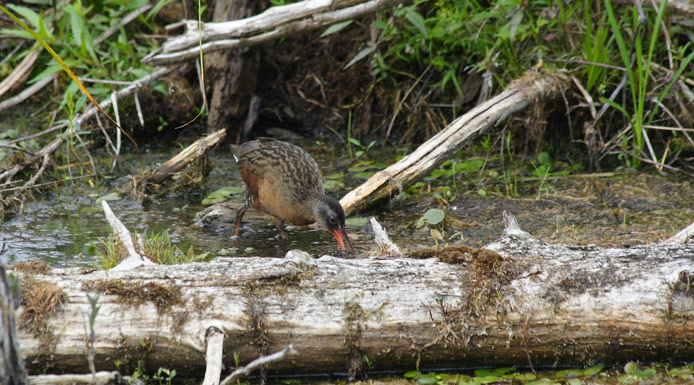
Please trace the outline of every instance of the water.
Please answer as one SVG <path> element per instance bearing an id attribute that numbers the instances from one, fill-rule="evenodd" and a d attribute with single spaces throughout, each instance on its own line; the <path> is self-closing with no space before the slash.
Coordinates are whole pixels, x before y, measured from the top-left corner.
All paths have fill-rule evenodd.
<path id="1" fill-rule="evenodd" d="M 595 244 L 601 246 L 620 247 L 657 241 L 671 236 L 694 221 L 693 181 L 644 172 L 627 174 L 608 174 L 604 177 L 571 176 L 547 181 L 542 194 L 537 195 L 538 181 L 518 182 L 519 196 L 507 198 L 502 180 L 485 175 L 457 175 L 455 179 L 427 180 L 419 195 L 395 200 L 376 210 L 355 216 L 375 216 L 404 252 L 436 245 L 427 226 L 417 229 L 414 223 L 430 208 L 442 207 L 447 213 L 447 221 L 438 227 L 445 239 L 439 244 L 458 243 L 479 247 L 497 239 L 502 233 L 501 212 L 506 210 L 515 214 L 521 227 L 542 241 L 573 244 Z M 242 226 L 240 240 L 232 240 L 233 225 L 229 223 L 221 227 L 199 227 L 195 222 L 195 214 L 207 207 L 200 203 L 207 194 L 225 186 L 243 186 L 234 162 L 226 151 L 222 149 L 210 154 L 214 167 L 201 189 L 188 192 L 156 196 L 153 202 L 142 205 L 127 197 L 109 202 L 112 209 L 130 231 L 149 234 L 168 231 L 174 244 L 185 253 L 192 246 L 195 254 L 209 252 L 211 256 L 255 256 L 282 257 L 290 249 L 302 249 L 314 255 L 340 255 L 337 243 L 328 231 L 285 224 L 285 240 L 278 240 L 274 219 L 255 221 Z M 95 266 L 103 242 L 111 233 L 97 198 L 113 191 L 142 166 L 164 161 L 177 152 L 178 148 L 145 151 L 144 159 L 125 161 L 127 169 L 103 187 L 91 188 L 80 180 L 37 196 L 37 201 L 25 203 L 24 215 L 15 217 L 0 225 L 0 240 L 6 244 L 0 258 L 7 264 L 39 259 L 54 267 Z M 325 176 L 341 173 L 345 176 L 334 179 L 343 185 L 327 193 L 337 199 L 363 182 L 367 176 L 359 173 L 359 159 L 350 158 L 342 143 L 307 141 L 299 143 L 314 156 Z M 347 231 L 354 246 L 364 255 L 376 249 L 369 224 L 360 227 L 348 226 Z M 393 163 L 398 151 L 391 148 L 372 152 L 362 157 L 380 163 Z M 450 187 L 454 197 L 447 204 L 434 198 L 432 193 L 441 187 Z M 230 201 L 243 202 L 243 194 L 232 195 Z M 249 211 L 244 219 L 253 219 Z"/>
<path id="2" fill-rule="evenodd" d="M 185 253 L 192 245 L 195 254 L 209 252 L 211 257 L 218 255 L 283 257 L 290 249 L 302 249 L 314 255 L 340 255 L 338 246 L 331 233 L 325 230 L 285 224 L 284 231 L 286 239 L 282 240 L 278 238 L 274 219 L 243 224 L 239 240 L 232 239 L 233 225 L 229 224 L 220 228 L 200 226 L 195 223 L 195 214 L 207 207 L 200 203 L 207 194 L 225 186 L 244 186 L 235 164 L 227 152 L 220 150 L 209 155 L 215 166 L 208 176 L 202 189 L 187 193 L 158 196 L 151 202 L 141 204 L 125 196 L 118 200 L 109 201 L 112 210 L 131 232 L 149 234 L 167 231 L 175 245 Z M 89 188 L 79 181 L 39 195 L 36 201 L 25 203 L 23 215 L 18 215 L 0 225 L 0 239 L 6 246 L 0 258 L 7 264 L 33 260 L 40 260 L 55 267 L 95 266 L 104 242 L 111 233 L 98 198 L 116 190 L 126 179 L 121 175 L 104 188 Z M 314 155 L 325 175 L 343 172 L 356 161 L 349 158 L 343 148 L 307 141 L 300 144 Z M 370 225 L 358 227 L 348 227 L 347 231 L 354 247 L 362 253 L 367 253 L 374 248 Z M 163 161 L 174 154 L 177 149 L 145 151 L 146 161 L 137 161 L 142 164 L 152 164 Z M 365 179 L 347 177 L 338 179 L 345 186 L 329 192 L 328 195 L 338 198 Z M 395 222 L 402 219 L 402 214 L 388 215 L 384 212 L 371 212 L 388 228 L 396 228 Z M 243 193 L 229 197 L 230 201 L 242 203 Z M 132 174 L 138 166 L 130 163 L 129 169 Z M 254 215 L 249 210 L 244 221 Z M 420 241 L 427 244 L 427 234 Z"/>

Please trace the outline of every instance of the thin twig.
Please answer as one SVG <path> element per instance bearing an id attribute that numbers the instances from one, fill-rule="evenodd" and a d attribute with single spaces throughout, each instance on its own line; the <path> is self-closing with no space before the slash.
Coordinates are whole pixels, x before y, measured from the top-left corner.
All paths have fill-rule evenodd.
<path id="1" fill-rule="evenodd" d="M 24 152 L 31 155 L 32 155 L 36 154 L 30 150 L 15 145 L 7 144 L 0 143 L 0 147 Z"/>
<path id="2" fill-rule="evenodd" d="M 270 355 L 263 357 L 257 359 L 253 361 L 246 366 L 238 369 L 224 379 L 219 385 L 225 385 L 229 384 L 233 381 L 241 377 L 249 374 L 258 367 L 264 365 L 277 361 L 281 360 L 291 355 L 298 355 L 297 351 L 294 349 L 292 344 L 289 344 L 286 348 L 280 351 Z"/>
<path id="3" fill-rule="evenodd" d="M 27 165 L 32 163 L 44 156 L 52 153 L 59 147 L 62 142 L 62 138 L 58 137 L 50 143 L 43 148 L 24 164 L 16 165 L 0 174 L 0 180 L 6 179 L 7 181 L 0 186 L 5 186 L 10 183 L 10 181 L 15 174 L 21 170 Z"/>
<path id="4" fill-rule="evenodd" d="M 388 127 L 383 141 L 381 146 L 385 146 L 391 132 L 394 122 L 398 115 L 405 101 L 413 90 L 421 80 L 427 72 L 431 69 L 431 65 L 429 65 L 416 80 L 413 85 L 409 87 L 405 94 L 398 104 L 394 112 Z"/>
<path id="5" fill-rule="evenodd" d="M 140 102 L 139 101 L 138 94 L 137 90 L 134 94 L 134 99 L 136 110 L 138 117 L 140 123 L 143 128 L 145 125 Z"/>
<path id="6" fill-rule="evenodd" d="M 657 171 L 662 175 L 663 174 L 662 169 L 663 168 L 663 164 L 659 162 L 656 156 L 654 151 L 647 133 L 646 129 L 642 126 L 641 131 L 642 129 L 642 135 L 645 141 L 646 146 Z"/>
<path id="7" fill-rule="evenodd" d="M 556 59 L 547 58 L 549 59 L 543 59 L 547 62 L 555 62 L 573 64 L 590 65 L 620 71 L 625 72 L 626 70 L 624 67 L 616 66 L 608 64 L 581 60 Z"/>
<path id="8" fill-rule="evenodd" d="M 101 35 L 94 39 L 93 46 L 97 46 L 113 34 L 129 23 L 137 18 L 138 16 L 152 8 L 152 4 L 146 4 L 138 9 L 129 13 L 122 18 L 121 22 L 111 27 L 104 31 Z"/>
<path id="9" fill-rule="evenodd" d="M 26 183 L 17 191 L 13 195 L 9 201 L 13 201 L 15 199 L 27 189 L 33 185 L 40 176 L 41 176 L 45 169 L 49 159 L 49 154 L 44 154 L 42 164 L 37 173 L 33 175 L 31 179 Z"/>
<path id="10" fill-rule="evenodd" d="M 96 175 L 89 174 L 87 175 L 83 175 L 70 178 L 60 179 L 52 181 L 33 185 L 32 188 L 37 188 L 49 186 L 76 180 L 86 178 L 93 177 Z M 16 187 L 0 190 L 2 193 L 14 191 L 23 188 L 23 186 L 18 186 L 20 187 Z M 18 183 L 21 181 L 13 181 L 10 183 Z"/>

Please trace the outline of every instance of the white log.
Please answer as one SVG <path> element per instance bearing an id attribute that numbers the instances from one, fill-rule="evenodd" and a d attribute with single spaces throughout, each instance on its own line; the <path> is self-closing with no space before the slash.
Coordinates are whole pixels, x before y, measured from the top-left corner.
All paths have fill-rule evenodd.
<path id="1" fill-rule="evenodd" d="M 372 0 L 368 1 L 358 0 L 329 1 L 324 0 L 309 0 L 271 8 L 260 14 L 249 18 L 217 23 L 204 23 L 199 31 L 197 20 L 186 20 L 183 24 L 187 27 L 184 35 L 172 39 L 163 44 L 162 52 L 144 60 L 152 65 L 167 65 L 199 57 L 201 51 L 207 53 L 223 50 L 248 47 L 289 36 L 298 32 L 305 32 L 380 11 L 393 6 L 403 0 Z"/>
<path id="2" fill-rule="evenodd" d="M 544 244 L 518 229 L 510 229 L 486 250 L 460 247 L 439 253 L 440 259 L 379 258 L 345 259 L 326 256 L 314 260 L 304 252 L 292 251 L 284 258 L 220 258 L 211 262 L 166 266 L 145 266 L 131 271 L 87 271 L 83 268 L 55 269 L 47 274 L 34 274 L 33 281 L 62 288 L 65 300 L 61 309 L 45 316 L 47 333 L 32 335 L 30 325 L 19 328 L 19 340 L 28 370 L 87 370 L 85 336 L 90 308 L 86 295 L 99 294 L 101 310 L 95 321 L 97 370 L 111 370 L 117 358 L 125 371 L 140 360 L 150 368 L 166 367 L 182 373 L 202 375 L 205 365 L 205 329 L 216 321 L 228 337 L 224 345 L 226 367 L 234 367 L 233 352 L 238 352 L 242 364 L 261 356 L 263 351 L 276 351 L 291 343 L 302 354 L 273 364 L 272 370 L 291 372 L 357 371 L 363 368 L 363 356 L 368 356 L 374 370 L 413 369 L 419 361 L 420 367 L 470 367 L 482 365 L 533 365 L 582 365 L 588 362 L 616 363 L 627 360 L 690 360 L 694 352 L 689 319 L 694 316 L 694 291 L 690 283 L 694 274 L 694 245 L 648 245 L 622 249 Z"/>
<path id="3" fill-rule="evenodd" d="M 379 202 L 389 199 L 406 189 L 449 158 L 473 138 L 482 134 L 512 114 L 540 100 L 550 99 L 557 95 L 565 82 L 564 77 L 546 72 L 529 71 L 519 79 L 515 80 L 500 94 L 479 105 L 456 119 L 440 132 L 421 145 L 414 151 L 396 163 L 373 175 L 365 182 L 345 195 L 340 202 L 348 216 L 360 209 L 365 210 Z"/>

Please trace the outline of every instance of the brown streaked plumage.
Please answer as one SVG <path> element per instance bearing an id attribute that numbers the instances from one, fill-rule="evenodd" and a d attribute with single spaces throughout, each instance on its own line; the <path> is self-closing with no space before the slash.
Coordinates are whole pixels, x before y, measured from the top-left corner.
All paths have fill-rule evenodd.
<path id="1" fill-rule="evenodd" d="M 319 168 L 314 159 L 305 151 L 296 145 L 269 138 L 261 138 L 238 145 L 232 145 L 231 149 L 239 168 L 241 176 L 246 185 L 246 204 L 237 211 L 234 235 L 238 237 L 241 221 L 248 207 L 252 207 L 278 217 L 277 227 L 279 234 L 283 237 L 282 229 L 284 221 L 299 225 L 307 225 L 317 221 L 332 232 L 341 250 L 345 250 L 345 241 L 353 253 L 353 248 L 345 230 L 345 214 L 339 202 L 325 195 Z"/>

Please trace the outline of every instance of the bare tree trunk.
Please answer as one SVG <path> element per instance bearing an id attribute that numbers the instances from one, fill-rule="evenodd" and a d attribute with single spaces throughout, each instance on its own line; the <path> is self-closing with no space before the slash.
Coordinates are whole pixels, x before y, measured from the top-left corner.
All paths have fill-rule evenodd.
<path id="1" fill-rule="evenodd" d="M 20 342 L 29 370 L 87 371 L 85 332 L 90 310 L 87 294 L 100 296 L 101 310 L 95 321 L 97 370 L 111 370 L 118 359 L 123 368 L 133 367 L 140 359 L 147 368 L 165 367 L 189 374 L 202 373 L 205 367 L 205 332 L 213 325 L 224 332 L 225 367 L 234 368 L 233 353 L 239 353 L 241 365 L 261 355 L 262 349 L 272 353 L 292 344 L 299 355 L 272 365 L 272 370 L 291 372 L 363 371 L 365 355 L 376 370 L 413 369 L 419 361 L 421 367 L 470 367 L 482 365 L 580 365 L 589 362 L 615 363 L 627 360 L 690 360 L 694 351 L 694 326 L 689 322 L 694 315 L 694 245 L 659 244 L 620 249 L 544 244 L 510 224 L 501 239 L 482 250 L 456 246 L 436 251 L 422 251 L 411 257 L 347 259 L 326 256 L 314 259 L 304 252 L 292 251 L 284 258 L 223 258 L 211 262 L 168 266 L 146 266 L 130 271 L 88 271 L 83 268 L 58 269 L 42 274 L 25 273 L 22 279 L 32 282 L 32 291 L 59 287 L 62 304 L 40 314 L 34 309 L 21 307 L 22 314 L 32 314 L 34 318 L 20 327 Z"/>
<path id="2" fill-rule="evenodd" d="M 219 52 L 212 53 L 206 57 L 207 75 L 211 78 L 212 95 L 209 108 L 208 127 L 208 133 L 224 128 L 240 129 L 242 120 L 246 117 L 252 94 L 255 90 L 258 76 L 256 71 L 259 63 L 258 51 L 253 48 L 243 50 Z M 214 4 L 214 10 L 213 21 L 220 22 L 246 18 L 252 16 L 262 4 L 252 0 L 216 0 Z"/>

